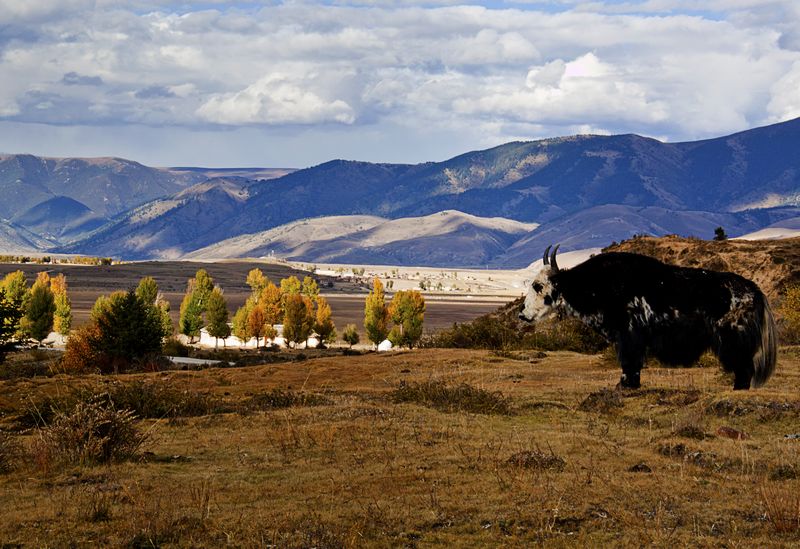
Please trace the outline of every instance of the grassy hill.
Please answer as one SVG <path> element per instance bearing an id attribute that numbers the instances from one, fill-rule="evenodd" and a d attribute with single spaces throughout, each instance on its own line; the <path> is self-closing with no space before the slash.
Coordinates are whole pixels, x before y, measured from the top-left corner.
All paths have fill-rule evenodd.
<path id="1" fill-rule="evenodd" d="M 772 301 L 778 298 L 781 292 L 787 284 L 800 283 L 800 238 L 751 241 L 738 240 L 712 241 L 672 236 L 660 237 L 638 237 L 607 247 L 603 251 L 623 251 L 644 254 L 673 265 L 702 268 L 713 270 L 734 272 L 755 281 Z"/>

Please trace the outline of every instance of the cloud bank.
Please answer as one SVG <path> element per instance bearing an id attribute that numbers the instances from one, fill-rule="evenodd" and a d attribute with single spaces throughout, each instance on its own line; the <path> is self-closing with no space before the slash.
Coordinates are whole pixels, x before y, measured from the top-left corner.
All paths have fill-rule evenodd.
<path id="1" fill-rule="evenodd" d="M 709 137 L 800 116 L 800 6 L 794 1 L 752 0 L 649 0 L 637 2 L 517 1 L 487 3 L 347 1 L 333 2 L 201 2 L 86 0 L 7 0 L 0 3 L 0 135 L 0 150 L 19 152 L 14 146 L 38 143 L 46 149 L 29 152 L 56 154 L 115 154 L 133 156 L 148 162 L 237 163 L 300 166 L 338 156 L 374 160 L 419 162 L 514 139 L 529 139 L 589 131 L 601 133 L 637 133 L 675 141 Z M 158 150 L 147 151 L 156 131 L 193 142 L 193 147 L 161 141 Z M 253 156 L 243 142 L 262 139 L 260 158 Z M 116 139 L 97 139 L 100 127 L 115 133 Z M 74 136 L 85 135 L 78 150 Z"/>

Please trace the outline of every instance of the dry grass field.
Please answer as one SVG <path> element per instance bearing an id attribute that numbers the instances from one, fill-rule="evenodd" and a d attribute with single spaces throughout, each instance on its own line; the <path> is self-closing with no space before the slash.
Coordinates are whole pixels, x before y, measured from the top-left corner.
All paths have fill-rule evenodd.
<path id="1" fill-rule="evenodd" d="M 350 356 L 336 354 L 254 367 L 111 376 L 8 378 L 0 383 L 1 434 L 0 479 L 0 538 L 6 547 L 118 546 L 137 547 L 518 547 L 627 546 L 774 547 L 800 544 L 800 439 L 784 437 L 800 432 L 800 351 L 784 347 L 775 376 L 760 390 L 735 393 L 718 367 L 644 370 L 642 390 L 613 392 L 620 371 L 607 356 L 556 353 L 431 350 Z M 106 465 L 64 464 L 43 452 L 44 430 L 29 426 L 31 417 L 46 415 L 44 400 L 65 401 L 73 392 L 136 394 L 141 401 L 160 394 L 163 412 L 152 399 L 134 425 L 147 436 L 136 458 Z"/>

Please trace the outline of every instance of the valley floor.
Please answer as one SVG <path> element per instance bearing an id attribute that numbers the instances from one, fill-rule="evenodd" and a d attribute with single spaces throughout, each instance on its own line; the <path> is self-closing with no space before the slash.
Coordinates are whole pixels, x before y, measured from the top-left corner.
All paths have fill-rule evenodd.
<path id="1" fill-rule="evenodd" d="M 611 546 L 790 546 L 800 543 L 800 440 L 784 436 L 800 432 L 800 351 L 782 349 L 776 375 L 760 390 L 735 393 L 719 368 L 645 369 L 641 391 L 614 392 L 619 370 L 608 357 L 563 353 L 434 350 L 312 358 L 304 361 L 251 367 L 108 377 L 63 375 L 0 381 L 0 424 L 13 429 L 17 416 L 46 395 L 58 396 L 78 387 L 98 392 L 135 381 L 178 390 L 176 394 L 210 396 L 229 406 L 207 415 L 138 420 L 151 435 L 143 460 L 106 466 L 49 467 L 33 458 L 0 476 L 0 539 L 8 546 L 87 546 L 384 547 Z M 287 407 L 255 410 L 237 406 L 276 388 L 291 394 L 320 395 Z M 39 435 L 35 429 L 16 435 L 30 449 Z"/>

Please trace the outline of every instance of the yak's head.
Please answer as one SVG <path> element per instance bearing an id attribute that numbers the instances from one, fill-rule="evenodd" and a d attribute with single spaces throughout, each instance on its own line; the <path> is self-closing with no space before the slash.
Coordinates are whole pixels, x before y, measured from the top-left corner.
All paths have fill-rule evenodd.
<path id="1" fill-rule="evenodd" d="M 559 246 L 557 245 L 550 254 L 551 245 L 545 250 L 543 258 L 543 268 L 534 279 L 526 284 L 528 292 L 519 315 L 520 319 L 530 322 L 545 319 L 556 313 L 563 300 L 553 283 L 552 278 L 559 270 L 556 258 L 556 254 Z"/>

